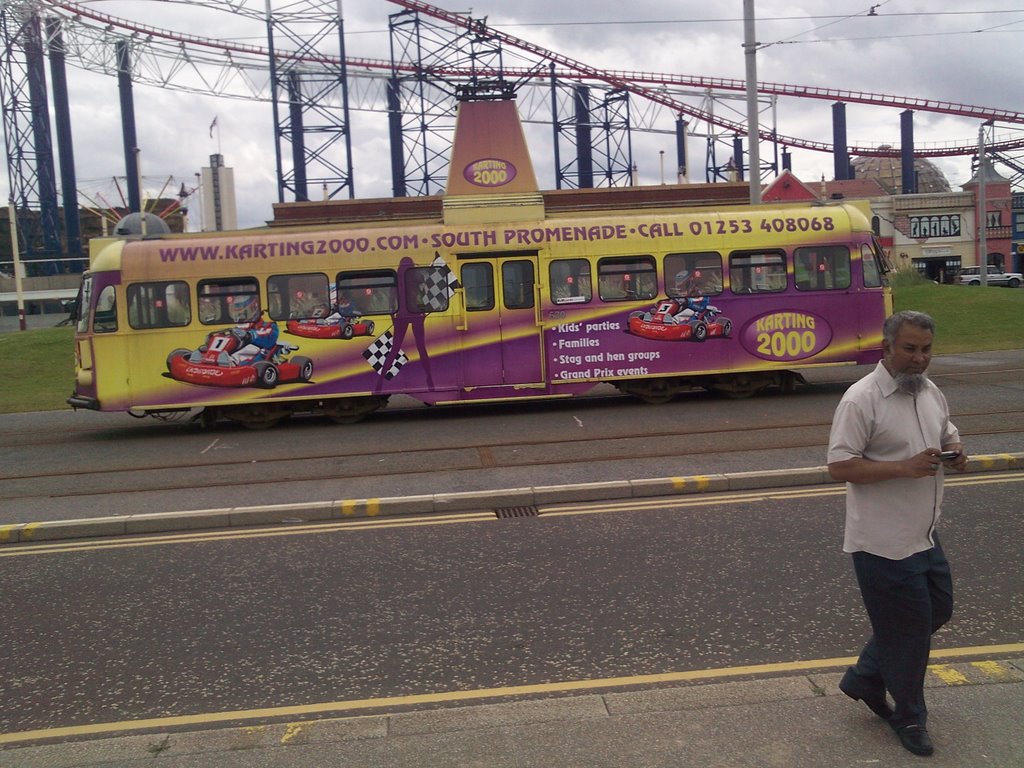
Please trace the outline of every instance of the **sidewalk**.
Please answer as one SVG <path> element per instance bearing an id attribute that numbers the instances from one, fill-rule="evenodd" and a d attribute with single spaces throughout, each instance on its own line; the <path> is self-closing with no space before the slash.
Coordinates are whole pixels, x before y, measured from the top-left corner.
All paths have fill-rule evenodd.
<path id="1" fill-rule="evenodd" d="M 775 766 L 790 768 L 825 768 L 872 765 L 1019 768 L 1024 761 L 1024 658 L 992 662 L 933 664 L 928 673 L 929 728 L 937 749 L 932 758 L 920 758 L 904 750 L 891 730 L 864 707 L 841 694 L 836 688 L 843 669 L 738 682 L 700 683 L 489 704 L 187 732 L 162 732 L 40 746 L 0 746 L 0 763 L 7 768 L 87 768 L 95 765 L 134 768 L 156 764 L 181 768 L 333 768 L 471 768 L 600 768 L 623 768 Z"/>

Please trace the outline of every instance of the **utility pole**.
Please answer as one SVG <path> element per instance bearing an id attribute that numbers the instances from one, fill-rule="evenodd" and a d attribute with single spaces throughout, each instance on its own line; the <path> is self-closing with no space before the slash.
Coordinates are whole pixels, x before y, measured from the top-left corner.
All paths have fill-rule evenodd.
<path id="1" fill-rule="evenodd" d="M 15 279 L 17 302 L 17 309 L 19 321 L 19 331 L 26 331 L 26 326 L 25 306 L 22 279 L 22 267 L 20 259 L 20 253 L 17 224 L 17 218 L 14 197 L 12 192 L 9 200 L 8 211 L 12 249 L 13 266 Z"/>
<path id="2" fill-rule="evenodd" d="M 982 124 L 979 129 L 979 148 L 978 153 L 979 157 L 978 174 L 978 242 L 979 254 L 978 258 L 980 287 L 987 287 L 988 262 L 987 255 L 987 219 L 986 186 L 987 181 L 985 143 L 985 127 L 992 124 L 991 119 Z"/>
<path id="3" fill-rule="evenodd" d="M 758 107 L 757 96 L 756 43 L 754 16 L 754 0 L 744 0 L 744 29 L 745 37 L 744 48 L 746 68 L 746 99 L 747 107 L 750 204 L 759 204 L 761 200 Z"/>

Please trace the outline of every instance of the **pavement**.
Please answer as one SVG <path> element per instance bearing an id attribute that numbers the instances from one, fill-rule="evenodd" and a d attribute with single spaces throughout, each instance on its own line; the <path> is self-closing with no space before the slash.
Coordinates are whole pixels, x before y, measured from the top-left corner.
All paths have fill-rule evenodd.
<path id="1" fill-rule="evenodd" d="M 1024 642 L 1004 646 L 934 652 L 928 674 L 929 727 L 936 745 L 936 755 L 925 759 L 905 751 L 886 724 L 837 690 L 838 682 L 851 657 L 609 680 L 577 681 L 511 689 L 441 693 L 395 699 L 324 703 L 321 707 L 286 708 L 117 724 L 120 732 L 102 724 L 52 732 L 0 734 L 0 766 L 6 768 L 137 767 L 157 763 L 175 768 L 292 768 L 319 767 L 514 768 L 563 766 L 633 768 L 737 766 L 785 766 L 789 768 L 878 765 L 991 766 L 1024 767 Z M 0 528 L 0 542 L 16 543 L 307 520 L 527 508 L 574 501 L 803 486 L 831 482 L 824 467 L 788 469 L 372 499 L 353 499 L 76 520 L 41 520 Z M 972 456 L 968 472 L 1007 471 L 1024 467 L 1024 452 Z"/>
<path id="2" fill-rule="evenodd" d="M 991 662 L 951 662 L 931 665 L 926 679 L 930 731 L 937 751 L 926 759 L 904 751 L 889 726 L 836 689 L 845 659 L 825 660 L 832 669 L 739 681 L 646 685 L 640 690 L 599 691 L 460 706 L 191 731 L 160 729 L 145 734 L 32 746 L 0 745 L 0 763 L 7 768 L 84 768 L 88 766 L 135 768 L 156 764 L 178 768 L 384 768 L 553 768 L 623 768 L 776 766 L 788 768 L 819 768 L 841 766 L 917 766 L 1020 768 L 1024 763 L 1024 657 Z"/>

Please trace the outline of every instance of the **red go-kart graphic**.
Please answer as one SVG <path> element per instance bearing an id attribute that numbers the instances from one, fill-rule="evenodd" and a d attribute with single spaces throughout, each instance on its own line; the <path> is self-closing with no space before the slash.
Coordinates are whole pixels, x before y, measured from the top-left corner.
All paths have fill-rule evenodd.
<path id="1" fill-rule="evenodd" d="M 641 337 L 658 340 L 690 340 L 702 342 L 711 337 L 728 337 L 732 329 L 732 321 L 722 316 L 719 309 L 708 302 L 707 297 L 698 299 L 676 298 L 668 298 L 649 311 L 638 311 L 631 313 L 628 319 L 628 329 L 630 333 Z"/>
<path id="2" fill-rule="evenodd" d="M 270 389 L 279 383 L 295 381 L 310 381 L 313 373 L 313 361 L 307 357 L 299 356 L 289 359 L 290 354 L 298 349 L 296 345 L 277 343 L 278 324 L 258 321 L 214 332 L 208 335 L 205 343 L 195 350 L 177 349 L 171 352 L 167 359 L 167 367 L 173 379 L 194 384 L 225 387 L 240 387 L 253 386 Z"/>
<path id="3" fill-rule="evenodd" d="M 342 312 L 336 306 L 331 313 L 322 317 L 318 316 L 320 310 L 314 311 L 314 317 L 307 319 L 291 319 L 287 321 L 286 328 L 288 333 L 309 338 L 328 339 L 350 339 L 356 336 L 369 336 L 374 334 L 374 321 L 364 320 L 355 312 Z"/>

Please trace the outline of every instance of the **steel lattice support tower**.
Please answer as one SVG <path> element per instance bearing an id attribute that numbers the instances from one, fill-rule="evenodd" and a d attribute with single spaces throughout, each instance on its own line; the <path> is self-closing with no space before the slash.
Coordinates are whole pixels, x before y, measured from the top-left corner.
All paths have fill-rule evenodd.
<path id="1" fill-rule="evenodd" d="M 705 181 L 711 183 L 722 181 L 745 181 L 750 171 L 748 160 L 749 153 L 744 149 L 743 140 L 745 133 L 716 130 L 713 126 L 709 126 L 709 132 L 706 136 Z M 776 129 L 775 108 L 775 97 L 759 95 L 758 99 L 761 105 L 758 110 L 762 113 L 768 108 L 772 109 L 770 130 L 762 125 L 760 130 L 761 134 L 770 133 L 773 147 L 773 161 L 762 160 L 758 172 L 762 183 L 778 173 L 779 163 L 779 137 Z M 715 104 L 726 104 L 721 95 L 716 95 L 709 91 L 706 94 L 704 108 L 709 116 L 715 117 Z M 717 156 L 717 149 L 720 145 L 729 148 L 729 156 L 724 164 L 719 163 Z"/>
<path id="2" fill-rule="evenodd" d="M 441 194 L 445 189 L 455 124 L 456 105 L 459 100 L 514 98 L 515 87 L 505 80 L 500 40 L 488 34 L 482 24 L 467 30 L 425 22 L 417 11 L 403 11 L 389 16 L 392 73 L 388 83 L 388 110 L 391 142 L 393 194 L 397 197 Z M 457 68 L 464 74 L 454 77 L 443 73 Z"/>
<path id="3" fill-rule="evenodd" d="M 598 89 L 598 98 L 592 99 L 593 87 L 561 81 L 552 75 L 551 82 L 556 174 L 556 189 L 626 186 L 631 184 L 633 166 L 629 93 L 620 89 Z M 573 159 L 562 165 L 562 146 L 567 146 Z"/>
<path id="4" fill-rule="evenodd" d="M 35 9 L 23 4 L 5 2 L 0 8 L 0 31 L 4 45 L 0 89 L 0 100 L 3 106 L 4 135 L 11 196 L 16 212 L 20 252 L 27 262 L 58 256 L 61 250 L 59 220 L 40 16 Z M 34 274 L 55 273 L 56 263 L 29 267 Z M 35 206 L 39 214 L 31 212 Z"/>
<path id="5" fill-rule="evenodd" d="M 317 15 L 311 7 L 309 13 L 287 16 L 274 14 L 268 0 L 266 21 L 268 41 L 279 202 L 285 202 L 286 190 L 291 192 L 296 202 L 310 200 L 310 188 L 321 188 L 323 198 L 333 199 L 346 190 L 350 199 L 355 197 L 352 169 L 352 156 L 344 30 L 340 0 L 335 14 Z M 338 64 L 311 64 L 329 60 L 317 46 L 330 47 L 330 40 L 336 35 L 338 49 L 330 55 Z M 283 147 L 290 146 L 290 171 L 285 168 Z M 277 53 L 277 44 L 283 41 L 287 44 L 287 55 Z M 337 151 L 339 143 L 343 145 L 340 159 Z M 334 107 L 340 100 L 340 110 Z"/>

